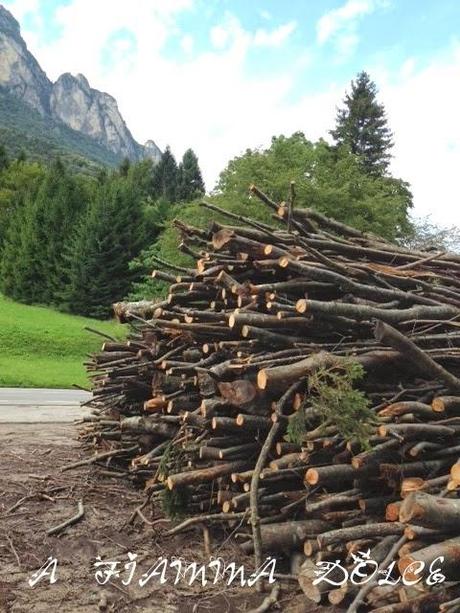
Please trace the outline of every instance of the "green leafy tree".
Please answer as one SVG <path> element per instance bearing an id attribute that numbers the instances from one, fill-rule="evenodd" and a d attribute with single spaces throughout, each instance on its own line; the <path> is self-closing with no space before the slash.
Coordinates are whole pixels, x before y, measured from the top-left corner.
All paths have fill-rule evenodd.
<path id="1" fill-rule="evenodd" d="M 177 192 L 178 169 L 176 161 L 171 151 L 169 146 L 167 146 L 159 162 L 154 169 L 154 174 L 152 184 L 152 195 L 154 199 L 162 198 L 171 203 L 176 202 Z"/>
<path id="2" fill-rule="evenodd" d="M 365 172 L 358 156 L 351 154 L 343 147 L 337 148 L 329 146 L 323 139 L 312 143 L 300 131 L 288 136 L 273 137 L 271 146 L 264 150 L 247 150 L 244 154 L 233 159 L 221 174 L 214 194 L 225 202 L 239 202 L 242 215 L 246 209 L 266 221 L 270 221 L 270 212 L 247 197 L 248 186 L 253 182 L 277 202 L 285 200 L 288 196 L 290 180 L 296 181 L 296 207 L 306 206 L 315 208 L 331 217 L 365 231 L 370 231 L 390 239 L 405 235 L 410 232 L 409 210 L 412 205 L 412 196 L 407 182 L 388 176 L 373 175 Z"/>
<path id="3" fill-rule="evenodd" d="M 192 149 L 187 149 L 178 168 L 177 193 L 177 201 L 189 202 L 203 196 L 205 192 L 205 188 L 197 157 Z"/>
<path id="4" fill-rule="evenodd" d="M 388 126 L 384 106 L 377 101 L 377 88 L 367 73 L 363 71 L 357 75 L 356 80 L 351 82 L 351 92 L 346 94 L 342 108 L 337 111 L 336 126 L 330 133 L 336 141 L 337 145 L 346 147 L 350 152 L 359 157 L 366 172 L 377 175 L 382 175 L 386 173 L 391 157 L 390 151 L 393 145 L 392 134 Z"/>

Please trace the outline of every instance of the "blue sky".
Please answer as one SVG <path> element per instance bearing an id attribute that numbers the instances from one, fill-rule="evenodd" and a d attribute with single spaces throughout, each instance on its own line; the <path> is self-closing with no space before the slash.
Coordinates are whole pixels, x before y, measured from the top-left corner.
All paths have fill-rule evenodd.
<path id="1" fill-rule="evenodd" d="M 219 172 L 230 158 L 249 147 L 266 146 L 272 135 L 302 130 L 310 138 L 326 137 L 334 122 L 335 110 L 355 74 L 365 68 L 376 82 L 395 137 L 393 172 L 412 183 L 417 215 L 431 214 L 436 221 L 460 224 L 460 191 L 456 179 L 460 163 L 460 3 L 456 0 L 267 0 L 106 0 L 12 0 L 3 2 L 21 23 L 24 39 L 52 80 L 65 71 L 85 74 L 92 86 L 114 94 L 133 134 L 140 142 L 152 138 L 162 147 L 169 143 L 178 158 L 191 145 L 199 156 L 208 188 L 212 188 Z"/>

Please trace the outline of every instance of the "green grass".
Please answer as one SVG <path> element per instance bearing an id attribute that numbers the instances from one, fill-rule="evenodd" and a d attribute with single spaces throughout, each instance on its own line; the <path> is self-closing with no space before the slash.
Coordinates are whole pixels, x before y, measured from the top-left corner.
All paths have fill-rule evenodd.
<path id="1" fill-rule="evenodd" d="M 69 388 L 74 384 L 87 386 L 88 382 L 83 364 L 86 354 L 98 350 L 103 341 L 100 337 L 83 329 L 88 326 L 119 339 L 123 338 L 126 328 L 112 321 L 103 322 L 58 312 L 48 308 L 24 305 L 11 301 L 0 295 L 0 387 L 34 387 Z"/>

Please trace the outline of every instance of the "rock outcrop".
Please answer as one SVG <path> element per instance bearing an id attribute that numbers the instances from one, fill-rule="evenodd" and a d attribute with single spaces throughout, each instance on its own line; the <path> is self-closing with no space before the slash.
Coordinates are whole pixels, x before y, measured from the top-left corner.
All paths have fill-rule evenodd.
<path id="1" fill-rule="evenodd" d="M 152 159 L 155 163 L 159 162 L 162 156 L 162 152 L 153 140 L 147 140 L 143 147 L 145 157 Z"/>
<path id="2" fill-rule="evenodd" d="M 16 97 L 20 98 L 44 115 L 49 113 L 49 101 L 52 85 L 34 57 L 28 50 L 26 44 L 21 36 L 19 22 L 0 4 L 0 84 Z"/>
<path id="3" fill-rule="evenodd" d="M 63 73 L 53 85 L 50 98 L 50 109 L 53 116 L 68 125 L 75 130 L 90 136 L 99 142 L 105 144 L 110 150 L 118 152 L 123 156 L 135 160 L 143 157 L 143 149 L 133 138 L 120 113 L 115 99 L 108 94 L 91 88 L 86 78 L 80 74 L 74 76 L 69 73 Z"/>

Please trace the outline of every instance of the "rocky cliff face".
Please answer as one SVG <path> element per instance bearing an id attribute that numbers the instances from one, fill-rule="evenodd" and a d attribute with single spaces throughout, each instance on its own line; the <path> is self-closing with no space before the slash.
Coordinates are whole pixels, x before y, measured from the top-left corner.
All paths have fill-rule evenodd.
<path id="1" fill-rule="evenodd" d="M 161 151 L 151 139 L 143 146 L 136 142 L 119 112 L 116 100 L 108 94 L 91 88 L 86 78 L 80 74 L 74 76 L 69 73 L 62 74 L 54 84 L 49 80 L 34 57 L 29 51 L 20 33 L 20 25 L 9 12 L 0 4 L 0 84 L 10 93 L 23 100 L 44 115 L 48 115 L 62 122 L 77 131 L 89 136 L 121 157 L 127 157 L 134 161 L 148 156 L 157 162 L 161 156 Z"/>
<path id="2" fill-rule="evenodd" d="M 18 23 L 11 14 L 0 4 L 0 82 L 9 92 L 22 99 L 44 115 L 49 113 L 49 97 L 52 85 L 34 57 L 29 52 L 25 43 L 20 34 L 20 28 Z"/>
<path id="3" fill-rule="evenodd" d="M 76 76 L 66 73 L 60 76 L 52 88 L 50 99 L 50 109 L 53 116 L 62 121 L 74 129 L 90 136 L 99 142 L 105 144 L 110 150 L 119 152 L 125 157 L 136 159 L 143 157 L 142 147 L 135 141 L 125 123 L 118 109 L 116 100 L 110 95 L 91 88 L 86 78 L 80 74 Z"/>

